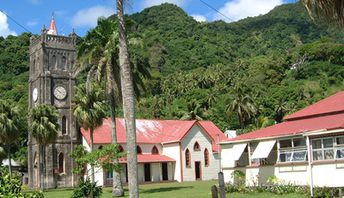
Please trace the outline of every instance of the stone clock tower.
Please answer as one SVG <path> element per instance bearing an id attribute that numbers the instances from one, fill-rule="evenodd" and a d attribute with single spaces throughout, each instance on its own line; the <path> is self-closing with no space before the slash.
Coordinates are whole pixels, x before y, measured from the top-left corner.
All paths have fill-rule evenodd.
<path id="1" fill-rule="evenodd" d="M 55 106 L 59 112 L 59 128 L 58 137 L 55 143 L 46 147 L 46 171 L 47 175 L 45 179 L 45 188 L 67 187 L 71 187 L 77 183 L 78 179 L 72 172 L 74 161 L 68 156 L 76 145 L 80 143 L 78 131 L 76 127 L 76 123 L 73 117 L 71 104 L 74 96 L 74 92 L 75 80 L 72 74 L 72 70 L 76 57 L 76 34 L 72 33 L 69 37 L 59 36 L 56 29 L 54 18 L 53 17 L 48 32 L 44 27 L 39 37 L 32 37 L 30 41 L 30 66 L 29 89 L 29 107 L 30 109 L 40 104 L 50 104 Z M 43 182 L 43 175 L 39 175 L 42 168 L 42 161 L 39 154 L 39 146 L 34 138 L 29 135 L 28 140 L 28 162 L 29 184 L 31 188 L 39 187 L 42 180 Z"/>

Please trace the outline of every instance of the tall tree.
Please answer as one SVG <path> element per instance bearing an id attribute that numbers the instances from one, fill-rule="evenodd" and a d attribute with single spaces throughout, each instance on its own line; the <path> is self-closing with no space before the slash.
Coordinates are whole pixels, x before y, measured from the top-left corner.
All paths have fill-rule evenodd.
<path id="1" fill-rule="evenodd" d="M 245 123 L 257 113 L 257 109 L 250 95 L 246 94 L 243 89 L 239 86 L 235 88 L 233 101 L 226 106 L 227 113 L 233 113 L 237 114 L 239 121 L 241 129 L 243 129 L 245 125 Z"/>
<path id="2" fill-rule="evenodd" d="M 90 141 L 91 153 L 94 149 L 94 138 L 93 140 L 94 131 L 97 127 L 102 125 L 105 114 L 103 107 L 102 94 L 100 90 L 95 88 L 91 91 L 87 93 L 85 86 L 81 85 L 82 86 L 77 87 L 76 94 L 74 100 L 73 114 L 80 126 L 85 129 L 90 131 Z M 94 172 L 94 168 L 92 164 L 91 177 L 93 183 L 95 181 Z"/>
<path id="3" fill-rule="evenodd" d="M 32 108 L 30 113 L 31 129 L 32 137 L 34 137 L 40 146 L 40 163 L 42 163 L 42 168 L 43 173 L 39 173 L 43 179 L 41 179 L 41 188 L 45 189 L 46 180 L 45 182 L 46 174 L 46 146 L 52 143 L 56 140 L 58 133 L 58 127 L 59 129 L 58 120 L 59 114 L 56 108 L 54 106 L 43 104 Z"/>
<path id="4" fill-rule="evenodd" d="M 119 35 L 119 61 L 121 78 L 123 105 L 124 116 L 126 129 L 127 151 L 128 175 L 129 197 L 134 198 L 139 198 L 138 179 L 138 167 L 137 163 L 136 140 L 136 134 L 135 111 L 135 97 L 134 90 L 133 77 L 130 65 L 130 61 L 128 47 L 127 37 L 126 33 L 124 16 L 123 5 L 123 0 L 116 0 L 117 4 L 117 11 Z"/>
<path id="5" fill-rule="evenodd" d="M 331 23 L 334 23 L 342 27 L 344 27 L 344 0 L 302 0 L 303 3 L 307 9 L 310 15 L 313 19 L 321 19 Z"/>
<path id="6" fill-rule="evenodd" d="M 19 118 L 19 112 L 17 107 L 13 107 L 8 103 L 4 101 L 0 101 L 0 143 L 1 143 L 5 146 L 7 154 L 7 157 L 9 161 L 9 171 L 10 175 L 12 175 L 11 152 L 11 145 L 14 144 L 19 137 L 20 134 L 18 130 Z"/>

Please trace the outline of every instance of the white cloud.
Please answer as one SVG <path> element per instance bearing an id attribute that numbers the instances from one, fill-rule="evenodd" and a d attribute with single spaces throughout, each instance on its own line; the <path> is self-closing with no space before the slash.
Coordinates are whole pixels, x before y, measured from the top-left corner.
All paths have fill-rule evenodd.
<path id="1" fill-rule="evenodd" d="M 252 17 L 267 13 L 275 7 L 282 4 L 284 0 L 234 0 L 226 3 L 223 7 L 219 9 L 219 13 L 220 12 L 229 18 L 226 18 L 217 12 L 214 16 L 214 20 L 223 20 L 228 22 L 233 21 L 237 21 L 244 18 L 248 17 Z"/>
<path id="2" fill-rule="evenodd" d="M 9 35 L 17 35 L 16 32 L 13 31 L 9 29 L 9 26 L 7 21 L 7 17 L 4 13 L 0 12 L 0 36 L 7 37 Z"/>
<path id="3" fill-rule="evenodd" d="M 193 17 L 196 21 L 201 22 L 206 22 L 207 20 L 205 16 L 197 14 L 192 14 L 191 17 Z"/>
<path id="4" fill-rule="evenodd" d="M 95 6 L 93 7 L 92 7 L 80 10 L 72 17 L 72 25 L 76 27 L 86 26 L 87 27 L 95 27 L 97 24 L 97 19 L 102 16 L 104 17 L 108 17 L 113 14 L 114 14 L 114 9 L 111 7 L 99 6 Z"/>
<path id="5" fill-rule="evenodd" d="M 40 3 L 40 0 L 30 0 L 32 4 L 37 5 Z"/>
<path id="6" fill-rule="evenodd" d="M 143 3 L 143 8 L 151 7 L 152 6 L 159 5 L 163 3 L 169 3 L 174 4 L 179 6 L 183 6 L 185 4 L 186 0 L 144 0 Z"/>

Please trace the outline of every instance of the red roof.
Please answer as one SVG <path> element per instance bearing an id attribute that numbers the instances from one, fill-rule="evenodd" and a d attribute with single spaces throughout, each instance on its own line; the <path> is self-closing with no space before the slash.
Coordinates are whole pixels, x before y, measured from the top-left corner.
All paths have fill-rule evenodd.
<path id="1" fill-rule="evenodd" d="M 176 161 L 172 158 L 168 157 L 164 155 L 150 154 L 140 154 L 136 156 L 138 157 L 137 158 L 139 163 L 143 163 L 160 162 L 173 162 Z M 126 158 L 120 158 L 119 161 L 121 163 L 127 163 L 127 162 Z"/>
<path id="2" fill-rule="evenodd" d="M 294 120 L 292 121 L 288 121 L 278 124 L 262 129 L 238 136 L 234 138 L 230 139 L 230 141 L 246 140 L 250 140 L 264 138 L 284 136 L 290 136 L 300 134 L 304 132 L 310 131 L 321 130 L 323 129 L 328 130 L 344 128 L 344 113 L 339 114 L 330 115 L 305 119 Z"/>
<path id="3" fill-rule="evenodd" d="M 344 91 L 341 91 L 331 96 L 317 102 L 305 108 L 290 115 L 285 117 L 285 120 L 289 120 L 298 119 L 309 117 L 323 115 L 321 114 L 326 114 L 342 112 L 344 111 Z"/>
<path id="4" fill-rule="evenodd" d="M 179 142 L 195 124 L 199 124 L 205 131 L 210 137 L 213 141 L 213 145 L 218 143 L 218 139 L 223 140 L 228 140 L 226 137 L 215 124 L 210 121 L 200 121 L 165 120 L 154 120 L 136 119 L 136 127 L 137 143 L 156 143 Z M 111 143 L 111 119 L 104 119 L 102 126 L 98 127 L 94 132 L 94 144 L 107 144 Z M 116 119 L 117 137 L 117 143 L 126 143 L 125 130 L 125 124 L 124 119 Z M 90 143 L 89 131 L 81 128 L 81 133 L 88 143 Z M 212 150 L 216 150 L 216 148 Z"/>
<path id="5" fill-rule="evenodd" d="M 55 35 L 57 35 L 57 30 L 54 18 L 52 15 L 52 19 L 49 27 L 48 34 Z"/>
<path id="6" fill-rule="evenodd" d="M 212 143 L 212 149 L 214 152 L 218 152 L 219 151 L 219 147 L 218 142 L 227 141 L 228 139 L 224 134 L 213 122 L 209 121 L 199 121 L 200 126 L 204 129 L 213 140 Z"/>

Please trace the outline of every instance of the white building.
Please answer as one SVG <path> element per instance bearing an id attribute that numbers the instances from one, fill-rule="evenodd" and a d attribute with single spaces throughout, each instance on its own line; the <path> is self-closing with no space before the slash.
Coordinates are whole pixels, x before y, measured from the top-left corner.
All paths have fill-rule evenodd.
<path id="1" fill-rule="evenodd" d="M 139 165 L 138 168 L 139 182 L 140 182 L 185 181 L 205 180 L 216 179 L 219 171 L 219 147 L 218 142 L 228 140 L 217 126 L 213 123 L 209 121 L 191 121 L 169 120 L 145 120 L 137 119 L 136 124 L 138 161 Z M 111 119 L 105 119 L 102 126 L 98 128 L 94 131 L 94 142 L 96 149 L 103 145 L 111 143 Z M 124 119 L 116 119 L 117 133 L 117 140 L 123 150 L 126 151 L 126 144 Z M 112 185 L 112 173 L 101 170 L 96 170 L 96 180 L 99 185 Z M 90 139 L 88 131 L 81 129 L 83 145 L 89 149 Z M 123 164 L 122 179 L 123 182 L 127 182 L 126 160 L 119 160 Z"/>
<path id="2" fill-rule="evenodd" d="M 301 185 L 340 187 L 344 187 L 344 151 L 344 92 L 340 92 L 336 94 L 307 107 L 286 117 L 284 122 L 272 126 L 235 137 L 226 142 L 221 143 L 222 168 L 224 173 L 226 182 L 233 182 L 232 174 L 234 170 L 240 170 L 245 173 L 247 185 L 261 184 L 265 184 L 270 176 L 276 176 L 281 183 L 290 183 Z"/>

